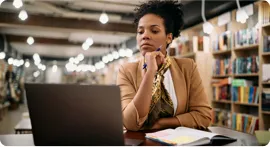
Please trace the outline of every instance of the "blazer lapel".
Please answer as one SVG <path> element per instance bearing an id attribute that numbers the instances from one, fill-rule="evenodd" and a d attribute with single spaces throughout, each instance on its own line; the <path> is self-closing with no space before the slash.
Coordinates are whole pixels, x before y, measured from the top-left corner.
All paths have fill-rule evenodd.
<path id="1" fill-rule="evenodd" d="M 175 91 L 177 98 L 177 109 L 175 115 L 177 115 L 185 112 L 186 108 L 187 100 L 188 96 L 187 94 L 186 81 L 184 75 L 180 69 L 181 67 L 180 68 L 174 58 L 171 58 L 171 63 L 170 69 L 174 86 Z"/>

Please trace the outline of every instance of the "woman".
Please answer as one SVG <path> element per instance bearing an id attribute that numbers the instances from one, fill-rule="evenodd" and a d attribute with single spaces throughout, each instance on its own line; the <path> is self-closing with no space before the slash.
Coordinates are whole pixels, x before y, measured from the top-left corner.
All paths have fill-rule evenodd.
<path id="1" fill-rule="evenodd" d="M 124 127 L 129 130 L 135 131 L 149 129 L 161 129 L 182 126 L 201 129 L 205 129 L 209 126 L 211 119 L 211 110 L 196 65 L 191 59 L 177 59 L 166 55 L 166 49 L 175 37 L 179 36 L 180 30 L 183 25 L 183 21 L 182 4 L 176 1 L 160 1 L 152 0 L 143 4 L 136 8 L 135 23 L 137 26 L 137 40 L 143 59 L 138 62 L 132 63 L 128 63 L 120 67 L 117 79 L 117 84 L 120 88 Z"/>

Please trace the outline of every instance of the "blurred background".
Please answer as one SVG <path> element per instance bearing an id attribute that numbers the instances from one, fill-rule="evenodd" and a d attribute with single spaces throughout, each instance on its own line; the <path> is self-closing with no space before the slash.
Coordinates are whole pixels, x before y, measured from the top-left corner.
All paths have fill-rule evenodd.
<path id="1" fill-rule="evenodd" d="M 135 7 L 146 0 L 0 0 L 0 134 L 9 134 L 18 133 L 15 128 L 26 127 L 25 132 L 31 132 L 31 126 L 28 122 L 21 121 L 29 118 L 26 102 L 24 83 L 51 83 L 82 84 L 116 84 L 116 79 L 119 66 L 124 63 L 137 61 L 141 58 L 136 41 L 136 28 L 133 23 Z M 213 108 L 213 120 L 212 125 L 220 126 L 252 134 L 257 130 L 268 130 L 270 122 L 269 88 L 270 72 L 270 12 L 269 1 L 259 0 L 230 0 L 226 1 L 220 0 L 182 0 L 185 24 L 180 36 L 174 40 L 167 50 L 169 55 L 178 58 L 191 58 L 197 63 L 209 101 Z M 237 125 L 241 123 L 244 127 Z"/>

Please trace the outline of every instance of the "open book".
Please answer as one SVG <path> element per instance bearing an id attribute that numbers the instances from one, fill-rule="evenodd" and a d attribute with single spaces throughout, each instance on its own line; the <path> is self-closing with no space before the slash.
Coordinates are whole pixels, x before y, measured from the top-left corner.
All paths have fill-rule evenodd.
<path id="1" fill-rule="evenodd" d="M 203 131 L 198 130 L 184 127 L 179 127 L 175 129 L 168 129 L 160 131 L 153 133 L 148 133 L 146 134 L 146 138 L 153 140 L 169 145 L 186 145 L 191 146 L 198 145 L 213 144 L 213 142 L 217 142 L 219 144 L 223 142 L 223 144 L 224 144 L 236 141 L 236 139 L 217 134 L 209 132 Z"/>

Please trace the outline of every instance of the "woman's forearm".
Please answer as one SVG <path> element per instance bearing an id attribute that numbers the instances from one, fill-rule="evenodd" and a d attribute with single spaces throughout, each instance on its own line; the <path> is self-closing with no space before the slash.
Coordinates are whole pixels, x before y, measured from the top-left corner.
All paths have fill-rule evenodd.
<path id="1" fill-rule="evenodd" d="M 141 118 L 145 116 L 149 113 L 150 106 L 152 98 L 152 90 L 153 82 L 155 74 L 155 72 L 153 71 L 147 71 L 143 77 L 142 81 L 138 90 L 138 91 L 133 100 L 135 106 L 138 112 L 139 116 L 139 118 Z"/>

